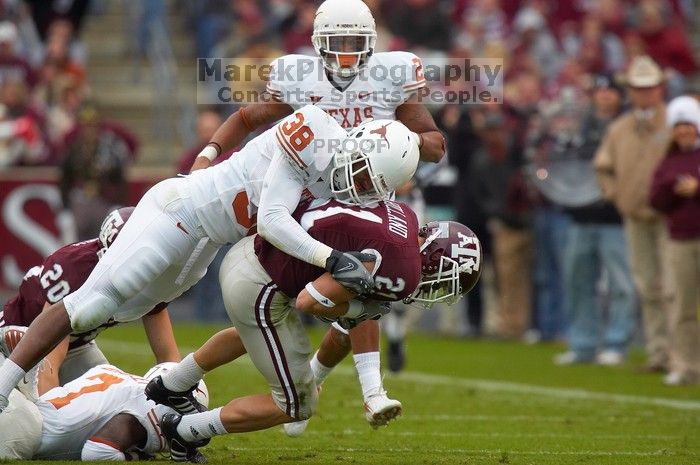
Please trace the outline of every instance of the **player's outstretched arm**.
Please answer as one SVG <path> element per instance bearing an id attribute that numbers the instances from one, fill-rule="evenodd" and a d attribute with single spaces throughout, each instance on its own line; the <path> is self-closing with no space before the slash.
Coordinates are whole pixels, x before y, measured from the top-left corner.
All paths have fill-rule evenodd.
<path id="1" fill-rule="evenodd" d="M 142 318 L 143 325 L 151 348 L 158 364 L 165 362 L 179 362 L 181 359 L 181 355 L 178 349 L 174 336 L 171 322 L 167 308 L 155 313 L 149 313 Z"/>
<path id="2" fill-rule="evenodd" d="M 275 102 L 270 102 L 251 105 L 242 108 L 229 117 L 217 130 L 209 143 L 196 158 L 191 168 L 190 172 L 208 167 L 215 158 L 221 154 L 229 151 L 240 145 L 247 136 L 258 128 L 271 124 L 291 114 L 294 110 L 287 104 Z"/>
<path id="3" fill-rule="evenodd" d="M 146 442 L 147 432 L 134 416 L 122 412 L 114 417 L 94 435 L 89 438 L 84 445 L 81 454 L 81 461 L 115 461 L 138 460 L 142 458 L 139 454 L 135 453 L 125 452 Z"/>
<path id="4" fill-rule="evenodd" d="M 445 153 L 445 140 L 428 109 L 423 104 L 418 102 L 419 96 L 416 93 L 396 109 L 396 118 L 404 124 L 409 129 L 419 135 L 420 159 L 421 161 L 437 163 L 442 159 Z"/>

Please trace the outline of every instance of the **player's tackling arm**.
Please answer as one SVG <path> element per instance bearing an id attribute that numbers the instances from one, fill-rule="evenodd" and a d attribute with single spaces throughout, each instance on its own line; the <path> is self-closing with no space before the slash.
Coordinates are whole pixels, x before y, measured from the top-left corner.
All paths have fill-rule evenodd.
<path id="1" fill-rule="evenodd" d="M 397 119 L 403 123 L 407 128 L 419 135 L 420 157 L 421 161 L 437 163 L 442 159 L 445 153 L 445 141 L 444 137 L 437 127 L 432 116 L 425 106 L 419 102 L 418 94 L 414 94 L 404 103 L 397 108 L 395 113 Z"/>
<path id="2" fill-rule="evenodd" d="M 294 111 L 287 103 L 271 102 L 250 105 L 240 109 L 228 118 L 215 132 L 210 142 L 195 159 L 190 172 L 208 167 L 217 156 L 239 146 L 247 136 L 258 128 L 272 123 L 287 116 Z"/>
<path id="3" fill-rule="evenodd" d="M 333 250 L 328 246 L 313 238 L 302 228 L 292 216 L 299 203 L 305 184 L 301 174 L 294 170 L 282 154 L 278 153 L 272 160 L 265 176 L 257 213 L 257 228 L 260 235 L 277 248 L 294 257 L 322 268 L 326 267 L 326 262 Z"/>
<path id="4" fill-rule="evenodd" d="M 155 313 L 149 313 L 142 318 L 142 322 L 151 348 L 158 364 L 165 362 L 179 362 L 181 359 L 181 355 L 178 349 L 174 336 L 171 322 L 167 308 Z"/>

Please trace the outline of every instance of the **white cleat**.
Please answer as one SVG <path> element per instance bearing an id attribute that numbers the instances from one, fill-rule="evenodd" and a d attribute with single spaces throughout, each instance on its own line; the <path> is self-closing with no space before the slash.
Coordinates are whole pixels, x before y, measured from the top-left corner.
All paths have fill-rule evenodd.
<path id="1" fill-rule="evenodd" d="M 386 426 L 390 421 L 395 419 L 401 415 L 402 411 L 402 405 L 400 401 L 389 398 L 384 390 L 379 393 L 368 397 L 365 401 L 365 416 L 369 424 L 375 429 L 381 426 Z"/>
<path id="2" fill-rule="evenodd" d="M 302 435 L 308 426 L 309 420 L 303 420 L 299 421 L 293 422 L 283 424 L 283 428 L 285 433 L 288 437 L 298 437 Z"/>

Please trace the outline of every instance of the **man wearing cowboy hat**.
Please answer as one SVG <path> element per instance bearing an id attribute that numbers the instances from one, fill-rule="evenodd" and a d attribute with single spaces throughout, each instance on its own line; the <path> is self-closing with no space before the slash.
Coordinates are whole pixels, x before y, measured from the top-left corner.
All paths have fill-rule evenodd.
<path id="1" fill-rule="evenodd" d="M 648 360 L 646 368 L 651 371 L 666 371 L 668 359 L 668 334 L 667 321 L 672 292 L 668 262 L 668 236 L 660 216 L 649 204 L 649 192 L 654 169 L 663 157 L 669 142 L 669 135 L 665 125 L 664 74 L 660 67 L 648 56 L 638 56 L 631 62 L 626 75 L 626 81 L 632 106 L 631 110 L 618 117 L 610 126 L 595 156 L 594 164 L 603 195 L 613 202 L 623 218 L 633 277 L 640 296 Z"/>

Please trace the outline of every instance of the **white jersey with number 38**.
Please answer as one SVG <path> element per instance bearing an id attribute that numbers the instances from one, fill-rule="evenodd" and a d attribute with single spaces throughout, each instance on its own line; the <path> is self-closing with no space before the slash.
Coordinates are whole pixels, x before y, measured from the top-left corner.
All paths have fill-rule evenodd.
<path id="1" fill-rule="evenodd" d="M 300 180 L 314 197 L 330 198 L 330 190 L 327 179 L 332 165 L 333 153 L 348 135 L 333 118 L 319 108 L 309 105 L 300 109 L 246 144 L 243 149 L 224 162 L 206 169 L 196 171 L 186 177 L 189 182 L 189 194 L 197 215 L 208 235 L 215 241 L 221 243 L 234 243 L 244 237 L 255 222 L 255 217 L 265 177 L 274 160 L 280 157 L 295 170 Z"/>
<path id="2" fill-rule="evenodd" d="M 151 454 L 164 450 L 165 444 L 160 432 L 160 419 L 164 413 L 173 411 L 147 399 L 143 390 L 148 380 L 126 373 L 111 365 L 100 365 L 88 371 L 84 375 L 62 387 L 55 388 L 42 395 L 36 404 L 43 418 L 43 426 L 41 446 L 35 455 L 35 459 L 80 459 L 82 449 L 86 441 L 100 430 L 107 422 L 120 413 L 125 413 L 134 416 L 147 432 L 147 441 L 141 451 Z"/>

